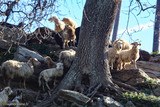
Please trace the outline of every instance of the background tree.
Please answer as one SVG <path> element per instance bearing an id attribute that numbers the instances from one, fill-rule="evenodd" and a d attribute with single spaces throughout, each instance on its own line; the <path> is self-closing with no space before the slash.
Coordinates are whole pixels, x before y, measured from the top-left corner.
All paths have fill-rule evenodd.
<path id="1" fill-rule="evenodd" d="M 115 41 L 117 38 L 118 29 L 120 16 L 121 4 L 121 2 L 119 2 L 118 7 L 118 9 L 115 20 L 114 25 L 112 37 L 112 41 Z"/>
<path id="2" fill-rule="evenodd" d="M 156 8 L 155 21 L 154 28 L 154 32 L 153 45 L 153 51 L 151 52 L 154 52 L 159 53 L 160 49 L 160 1 L 158 0 L 157 1 Z"/>

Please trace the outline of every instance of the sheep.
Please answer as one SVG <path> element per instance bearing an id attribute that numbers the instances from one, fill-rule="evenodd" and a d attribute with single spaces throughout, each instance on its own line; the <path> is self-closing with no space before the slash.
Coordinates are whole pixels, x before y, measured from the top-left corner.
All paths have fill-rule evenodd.
<path id="1" fill-rule="evenodd" d="M 56 64 L 56 68 L 52 68 L 43 70 L 39 75 L 39 77 L 38 82 L 40 87 L 42 84 L 43 90 L 44 92 L 44 81 L 45 83 L 45 84 L 49 91 L 50 89 L 50 88 L 48 84 L 48 83 L 51 79 L 53 77 L 61 77 L 63 74 L 63 70 L 64 66 L 63 68 L 63 63 L 60 62 Z"/>
<path id="2" fill-rule="evenodd" d="M 132 45 L 129 45 L 131 44 L 126 41 L 121 39 L 117 39 L 119 40 L 115 40 L 113 43 L 113 46 L 119 42 L 123 44 L 122 49 L 123 50 L 131 49 L 132 47 Z"/>
<path id="3" fill-rule="evenodd" d="M 60 32 L 60 31 L 64 30 L 66 24 L 62 21 L 60 20 L 55 16 L 52 17 L 48 19 L 48 20 L 55 23 L 55 30 L 56 32 Z"/>
<path id="4" fill-rule="evenodd" d="M 113 64 L 115 63 L 117 56 L 117 55 L 122 49 L 123 43 L 121 42 L 116 42 L 118 43 L 114 44 L 112 48 L 108 48 L 108 53 L 107 53 L 109 64 L 111 67 L 112 70 L 113 68 Z"/>
<path id="5" fill-rule="evenodd" d="M 12 94 L 13 92 L 10 87 L 5 87 L 3 91 L 0 92 L 0 106 L 3 106 L 7 104 L 8 100 L 8 96 Z"/>
<path id="6" fill-rule="evenodd" d="M 52 57 L 47 56 L 43 57 L 45 58 L 48 68 L 51 68 L 56 67 L 56 63 L 50 58 Z"/>
<path id="7" fill-rule="evenodd" d="M 67 47 L 69 47 L 68 44 L 71 40 L 73 42 L 73 46 L 75 46 L 76 40 L 75 29 L 68 25 L 67 24 L 62 32 L 63 48 L 63 49 Z"/>
<path id="8" fill-rule="evenodd" d="M 60 52 L 59 55 L 59 61 L 63 63 L 65 68 L 70 68 L 70 67 L 72 63 L 75 58 L 76 51 L 72 49 L 68 49 L 70 50 L 65 50 Z"/>
<path id="9" fill-rule="evenodd" d="M 75 29 L 77 26 L 76 22 L 70 18 L 66 18 L 66 17 L 61 20 L 67 25 L 69 25 Z"/>
<path id="10" fill-rule="evenodd" d="M 54 38 L 56 42 L 61 48 L 62 50 L 63 48 L 63 42 L 61 34 L 62 36 L 62 31 L 61 33 L 57 33 L 54 37 Z M 79 39 L 80 27 L 77 27 L 75 30 L 76 41 L 75 39 L 73 42 L 77 42 L 75 44 L 76 47 L 78 44 Z M 73 41 L 69 41 L 69 44 L 68 45 L 70 46 L 75 43 L 70 43 Z"/>
<path id="11" fill-rule="evenodd" d="M 26 87 L 26 86 L 25 82 L 27 78 L 28 78 L 33 74 L 34 70 L 34 66 L 36 66 L 40 65 L 40 62 L 35 58 L 31 58 L 27 61 L 29 62 L 21 62 L 14 60 L 8 60 L 2 63 L 2 65 L 1 69 L 2 69 L 3 76 L 9 79 L 8 84 L 10 87 L 10 80 L 14 78 L 16 76 L 22 77 L 23 79 L 23 84 L 25 89 Z"/>
<path id="12" fill-rule="evenodd" d="M 123 50 L 118 53 L 118 60 L 117 61 L 118 65 L 118 69 L 121 70 L 121 69 L 125 69 L 125 65 L 128 63 L 133 63 L 135 69 L 136 68 L 137 68 L 136 62 L 139 58 L 140 57 L 139 52 L 138 46 L 142 45 L 136 42 L 135 42 L 131 44 L 132 46 L 132 48 L 128 50 Z"/>

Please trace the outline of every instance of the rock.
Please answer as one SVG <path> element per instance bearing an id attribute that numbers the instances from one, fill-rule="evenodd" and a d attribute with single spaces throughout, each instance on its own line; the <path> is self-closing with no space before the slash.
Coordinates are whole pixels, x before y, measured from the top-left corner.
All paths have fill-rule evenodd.
<path id="1" fill-rule="evenodd" d="M 128 101 L 125 105 L 125 107 L 137 107 L 131 102 L 133 101 Z"/>
<path id="2" fill-rule="evenodd" d="M 150 53 L 144 50 L 140 50 L 139 54 L 140 52 L 140 58 L 137 60 L 142 61 L 149 61 L 151 57 L 151 55 L 149 54 Z"/>
<path id="3" fill-rule="evenodd" d="M 150 77 L 155 78 L 160 77 L 160 70 L 159 63 L 152 62 L 144 61 L 137 61 L 137 65 L 139 69 L 140 68 L 146 72 Z"/>
<path id="4" fill-rule="evenodd" d="M 104 104 L 108 107 L 125 107 L 123 105 L 113 99 L 109 97 L 104 96 Z"/>
<path id="5" fill-rule="evenodd" d="M 151 57 L 150 61 L 153 62 L 159 62 L 160 64 L 160 55 L 156 55 L 156 56 Z"/>
<path id="6" fill-rule="evenodd" d="M 136 84 L 142 83 L 147 79 L 152 79 L 141 69 L 130 69 L 128 70 L 124 70 L 113 72 L 111 72 L 113 79 L 120 81 L 133 86 L 138 85 Z"/>
<path id="7" fill-rule="evenodd" d="M 32 57 L 33 58 L 37 58 L 38 60 L 43 62 L 44 61 L 46 60 L 38 53 L 33 51 L 21 46 L 18 46 L 17 50 L 14 54 L 14 59 L 18 60 L 19 61 L 27 61 L 28 59 L 28 58 Z"/>

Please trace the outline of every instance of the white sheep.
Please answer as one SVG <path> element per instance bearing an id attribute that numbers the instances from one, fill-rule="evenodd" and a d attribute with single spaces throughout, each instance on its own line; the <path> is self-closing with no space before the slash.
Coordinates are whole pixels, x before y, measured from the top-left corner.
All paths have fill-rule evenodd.
<path id="1" fill-rule="evenodd" d="M 129 45 L 131 44 L 126 41 L 121 39 L 118 39 L 113 42 L 113 47 L 115 44 L 119 44 L 119 42 L 122 43 L 122 50 L 127 50 L 132 48 L 132 45 Z"/>
<path id="2" fill-rule="evenodd" d="M 72 49 L 68 49 L 70 50 L 65 50 L 60 52 L 59 55 L 59 61 L 63 63 L 65 65 L 63 66 L 69 68 L 71 65 L 74 59 L 75 59 L 76 51 Z"/>
<path id="3" fill-rule="evenodd" d="M 38 82 L 40 87 L 42 84 L 43 90 L 44 92 L 44 82 L 46 86 L 50 91 L 50 88 L 48 84 L 48 83 L 51 79 L 53 77 L 61 77 L 63 74 L 63 70 L 64 66 L 63 68 L 63 63 L 60 62 L 56 64 L 56 68 L 52 68 L 43 70 L 39 75 L 39 77 Z"/>
<path id="4" fill-rule="evenodd" d="M 34 66 L 36 66 L 40 65 L 40 62 L 35 58 L 31 58 L 27 61 L 29 62 L 21 62 L 14 60 L 8 60 L 2 63 L 2 69 L 1 67 L 3 75 L 3 76 L 9 79 L 8 84 L 10 87 L 10 80 L 14 78 L 16 76 L 24 78 L 23 79 L 23 84 L 25 89 L 26 87 L 26 83 L 25 85 L 26 78 L 28 78 L 33 74 L 34 70 Z"/>
<path id="5" fill-rule="evenodd" d="M 137 68 L 136 63 L 136 62 L 139 58 L 140 57 L 139 52 L 138 46 L 142 45 L 136 42 L 135 42 L 131 44 L 132 46 L 132 48 L 128 50 L 123 50 L 118 53 L 118 60 L 117 61 L 118 65 L 118 69 L 121 70 L 121 69 L 125 69 L 125 65 L 131 63 L 133 63 L 134 67 Z"/>
<path id="6" fill-rule="evenodd" d="M 119 41 L 120 42 L 118 42 L 115 44 L 113 44 L 113 47 L 109 48 L 107 54 L 109 63 L 109 67 L 110 65 L 112 70 L 113 68 L 113 66 L 115 62 L 116 61 L 117 55 L 122 49 L 123 43 Z"/>
<path id="7" fill-rule="evenodd" d="M 5 87 L 3 91 L 0 92 L 0 106 L 5 106 L 7 104 L 8 100 L 8 96 L 11 94 L 12 94 L 13 91 L 12 91 L 10 87 Z"/>

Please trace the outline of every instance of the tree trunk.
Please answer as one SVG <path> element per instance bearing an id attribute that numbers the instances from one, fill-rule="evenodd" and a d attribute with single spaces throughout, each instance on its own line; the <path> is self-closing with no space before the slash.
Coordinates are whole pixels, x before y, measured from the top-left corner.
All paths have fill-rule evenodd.
<path id="1" fill-rule="evenodd" d="M 108 87 L 112 87 L 113 83 L 111 79 L 112 78 L 110 72 L 107 60 L 104 60 L 105 43 L 106 39 L 110 35 L 114 19 L 115 19 L 115 14 L 117 10 L 119 0 L 86 0 L 86 3 L 84 8 L 83 15 L 82 24 L 80 34 L 79 43 L 77 52 L 76 57 L 70 69 L 61 82 L 51 95 L 50 99 L 46 99 L 49 101 L 45 101 L 38 105 L 38 107 L 49 105 L 49 103 L 53 102 L 53 100 L 60 89 L 70 89 L 74 86 L 81 85 L 81 78 L 83 74 L 87 74 L 89 77 L 89 81 L 90 89 L 98 84 L 103 84 L 101 85 L 107 88 Z"/>
<path id="2" fill-rule="evenodd" d="M 120 16 L 121 4 L 121 2 L 119 2 L 118 6 L 118 10 L 117 11 L 115 20 L 114 25 L 112 37 L 112 42 L 116 40 L 117 38 L 118 29 Z"/>
<path id="3" fill-rule="evenodd" d="M 157 0 L 156 11 L 155 19 L 154 32 L 153 45 L 153 50 L 151 51 L 158 53 L 160 50 L 160 0 Z"/>

